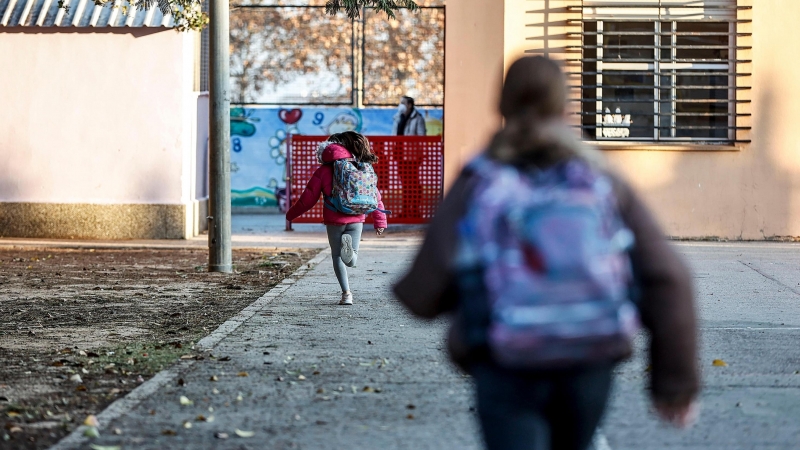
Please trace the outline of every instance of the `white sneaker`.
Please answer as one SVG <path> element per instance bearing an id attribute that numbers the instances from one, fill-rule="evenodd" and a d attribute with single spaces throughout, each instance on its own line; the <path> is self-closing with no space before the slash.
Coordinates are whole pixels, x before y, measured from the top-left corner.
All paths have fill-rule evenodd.
<path id="1" fill-rule="evenodd" d="M 342 293 L 342 296 L 339 305 L 353 305 L 353 297 L 351 292 L 347 290 L 347 292 Z"/>
<path id="2" fill-rule="evenodd" d="M 340 256 L 345 265 L 350 265 L 353 259 L 354 253 L 352 238 L 349 234 L 343 234 L 341 238 L 341 245 Z"/>

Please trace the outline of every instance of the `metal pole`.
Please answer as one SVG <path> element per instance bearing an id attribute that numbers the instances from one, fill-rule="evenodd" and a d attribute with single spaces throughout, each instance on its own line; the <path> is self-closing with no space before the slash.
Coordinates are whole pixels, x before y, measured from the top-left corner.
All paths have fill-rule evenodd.
<path id="1" fill-rule="evenodd" d="M 232 272 L 231 230 L 230 163 L 230 101 L 229 78 L 229 0 L 210 0 L 209 16 L 210 64 L 209 70 L 210 80 L 210 147 L 209 163 L 210 173 L 210 214 L 208 218 L 209 254 L 209 272 Z"/>

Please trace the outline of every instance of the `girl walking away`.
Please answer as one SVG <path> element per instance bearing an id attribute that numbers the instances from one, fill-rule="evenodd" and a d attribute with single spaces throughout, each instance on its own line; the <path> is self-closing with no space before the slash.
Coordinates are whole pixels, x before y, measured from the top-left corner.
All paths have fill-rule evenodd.
<path id="1" fill-rule="evenodd" d="M 410 272 L 395 286 L 395 294 L 416 315 L 431 318 L 450 311 L 454 313 L 447 344 L 453 360 L 475 377 L 478 411 L 486 446 L 491 450 L 542 449 L 587 450 L 608 402 L 614 365 L 632 354 L 632 339 L 640 322 L 650 333 L 651 395 L 658 415 L 677 426 L 687 426 L 694 420 L 699 384 L 694 296 L 688 268 L 666 241 L 646 206 L 625 182 L 607 170 L 597 153 L 582 146 L 566 123 L 567 90 L 564 75 L 556 63 L 543 57 L 524 57 L 509 67 L 499 106 L 506 125 L 496 135 L 487 150 L 466 166 L 439 208 Z"/>
<path id="2" fill-rule="evenodd" d="M 363 226 L 367 214 L 372 214 L 374 225 L 377 235 L 382 235 L 387 226 L 386 212 L 377 188 L 377 179 L 371 166 L 378 160 L 372 151 L 368 140 L 359 133 L 349 131 L 332 135 L 318 147 L 317 158 L 321 166 L 317 169 L 297 202 L 291 207 L 286 216 L 288 221 L 292 221 L 312 208 L 323 194 L 325 205 L 323 219 L 327 232 L 335 274 L 342 290 L 340 305 L 353 305 L 353 297 L 349 285 L 347 267 L 356 267 Z"/>

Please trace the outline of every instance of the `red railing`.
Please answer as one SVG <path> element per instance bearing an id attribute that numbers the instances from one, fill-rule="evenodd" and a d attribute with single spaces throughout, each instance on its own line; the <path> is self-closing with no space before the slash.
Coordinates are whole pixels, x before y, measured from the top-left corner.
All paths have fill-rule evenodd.
<path id="1" fill-rule="evenodd" d="M 378 161 L 374 166 L 379 182 L 378 187 L 382 195 L 385 208 L 392 212 L 388 219 L 390 224 L 425 224 L 433 215 L 443 195 L 444 150 L 442 137 L 367 136 L 374 152 L 378 157 Z M 288 143 L 287 174 L 289 178 L 287 185 L 287 199 L 290 206 L 301 193 L 319 165 L 316 156 L 316 150 L 319 143 L 325 140 L 326 136 L 296 136 L 290 136 Z M 293 222 L 297 223 L 322 223 L 323 204 L 321 200 L 313 209 Z M 287 224 L 287 229 L 291 229 L 291 224 Z"/>

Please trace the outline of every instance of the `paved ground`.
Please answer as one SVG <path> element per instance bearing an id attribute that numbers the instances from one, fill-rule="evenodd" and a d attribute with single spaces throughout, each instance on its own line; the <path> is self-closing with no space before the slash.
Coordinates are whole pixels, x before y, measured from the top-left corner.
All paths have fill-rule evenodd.
<path id="1" fill-rule="evenodd" d="M 214 357 L 176 367 L 162 376 L 163 386 L 151 384 L 152 393 L 139 392 L 143 400 L 128 411 L 126 405 L 118 405 L 119 418 L 102 424 L 100 445 L 121 445 L 125 449 L 202 448 L 241 449 L 479 449 L 469 381 L 451 368 L 442 352 L 442 323 L 424 323 L 410 318 L 391 298 L 386 288 L 413 256 L 409 241 L 367 240 L 352 278 L 357 305 L 349 308 L 335 306 L 338 289 L 327 257 L 292 284 L 282 284 L 238 319 L 239 326 L 209 351 Z M 619 367 L 614 399 L 604 425 L 600 450 L 685 449 L 797 449 L 800 435 L 800 246 L 781 244 L 677 244 L 696 270 L 703 330 L 702 365 L 705 373 L 704 410 L 700 423 L 688 432 L 676 432 L 660 425 L 649 412 L 644 389 L 646 365 L 639 350 L 636 359 Z M 236 429 L 254 432 L 253 438 L 236 437 Z M 712 359 L 724 359 L 729 367 L 712 367 Z M 181 395 L 193 401 L 193 405 L 179 405 Z M 215 418 L 212 423 L 197 421 L 199 415 Z M 213 437 L 219 432 L 229 434 L 228 440 Z"/>
<path id="2" fill-rule="evenodd" d="M 285 231 L 286 225 L 284 216 L 280 214 L 241 214 L 232 216 L 232 244 L 234 248 L 324 248 L 328 246 L 324 228 L 318 224 L 294 224 L 291 232 Z M 208 248 L 208 235 L 201 235 L 185 240 L 126 240 L 122 241 L 33 239 L 25 238 L 0 238 L 0 247 L 35 246 L 81 248 Z M 391 225 L 390 231 L 383 240 L 400 245 L 415 239 L 423 234 L 424 227 L 417 225 Z"/>

